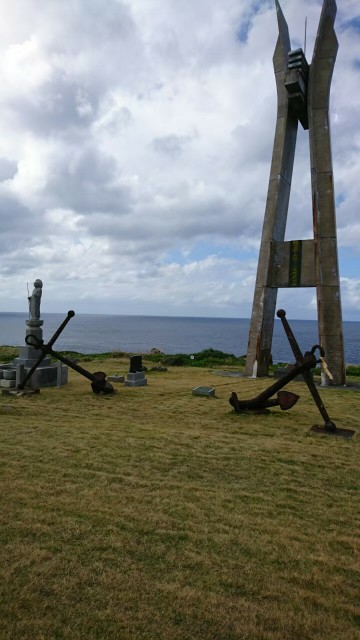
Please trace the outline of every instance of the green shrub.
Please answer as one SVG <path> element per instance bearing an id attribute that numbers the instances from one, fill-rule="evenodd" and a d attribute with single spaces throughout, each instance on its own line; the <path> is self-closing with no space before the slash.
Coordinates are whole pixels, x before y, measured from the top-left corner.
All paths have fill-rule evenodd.
<path id="1" fill-rule="evenodd" d="M 360 376 L 360 366 L 354 365 L 349 365 L 348 367 L 347 365 L 346 371 L 347 375 L 352 376 Z"/>
<path id="2" fill-rule="evenodd" d="M 11 362 L 15 358 L 19 356 L 19 349 L 16 347 L 10 346 L 4 345 L 6 346 L 0 346 L 0 363 L 6 363 Z"/>
<path id="3" fill-rule="evenodd" d="M 166 366 L 183 366 L 189 363 L 185 360 L 190 357 L 189 356 L 182 354 L 178 354 L 176 355 L 172 355 L 163 357 L 162 360 L 162 364 Z"/>

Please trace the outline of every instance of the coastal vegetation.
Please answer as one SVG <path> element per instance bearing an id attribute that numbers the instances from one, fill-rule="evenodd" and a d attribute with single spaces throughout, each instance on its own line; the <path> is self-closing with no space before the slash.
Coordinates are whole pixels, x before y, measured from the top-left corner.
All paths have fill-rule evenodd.
<path id="1" fill-rule="evenodd" d="M 154 353 L 147 353 L 144 355 L 149 363 L 159 364 L 167 366 L 206 367 L 235 367 L 242 371 L 245 365 L 245 360 L 246 356 L 236 356 L 213 348 L 209 348 L 194 354 L 165 354 L 160 352 Z M 108 359 L 129 358 L 131 354 L 123 352 L 111 352 L 95 354 L 84 354 L 79 352 L 66 350 L 59 353 L 78 362 L 102 361 Z M 6 363 L 11 362 L 18 356 L 19 352 L 18 347 L 10 346 L 0 346 L 0 362 Z M 348 365 L 346 369 L 347 375 L 353 377 L 360 377 L 360 365 Z M 270 367 L 270 372 L 274 371 L 278 368 L 286 366 L 287 363 L 277 362 Z"/>
<path id="2" fill-rule="evenodd" d="M 234 414 L 227 400 L 234 389 L 242 399 L 255 396 L 268 385 L 269 381 L 215 375 L 211 367 L 169 366 L 166 372 L 150 371 L 153 361 L 146 358 L 148 386 L 140 388 L 118 386 L 115 396 L 94 396 L 86 379 L 70 370 L 68 386 L 40 390 L 40 394 L 26 397 L 0 396 L 0 440 L 1 542 L 0 597 L 1 639 L 51 639 L 220 640 L 270 640 L 299 639 L 344 640 L 360 638 L 360 477 L 358 436 L 351 441 L 309 434 L 309 427 L 321 419 L 304 383 L 294 382 L 289 387 L 302 398 L 289 412 L 274 408 L 267 415 Z M 323 389 L 320 393 L 332 419 L 341 427 L 358 430 L 359 392 L 351 389 Z M 89 371 L 103 369 L 109 375 L 128 371 L 128 358 L 96 356 L 88 361 Z M 198 385 L 215 386 L 216 398 L 192 396 L 191 390 Z"/>

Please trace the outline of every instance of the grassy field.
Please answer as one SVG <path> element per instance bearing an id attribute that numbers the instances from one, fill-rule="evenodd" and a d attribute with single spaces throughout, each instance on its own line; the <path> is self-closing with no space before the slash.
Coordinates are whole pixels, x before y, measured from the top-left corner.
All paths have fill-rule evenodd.
<path id="1" fill-rule="evenodd" d="M 39 395 L 19 398 L 0 396 L 0 464 L 1 516 L 0 640 L 72 639 L 197 640 L 355 640 L 360 637 L 360 488 L 359 434 L 351 441 L 309 434 L 309 427 L 321 420 L 305 384 L 293 383 L 290 388 L 302 398 L 289 413 L 274 409 L 267 415 L 235 415 L 227 401 L 231 391 L 236 391 L 241 399 L 254 396 L 268 385 L 268 381 L 221 377 L 204 368 L 173 367 L 164 373 L 148 372 L 148 387 L 138 388 L 119 387 L 115 396 L 94 396 L 87 380 L 70 371 L 69 384 L 61 389 L 43 389 Z M 338 425 L 359 431 L 360 392 L 349 389 L 320 390 L 329 415 Z M 129 361 L 113 358 L 103 363 L 85 363 L 90 370 L 104 369 L 108 373 L 125 373 Z M 190 393 L 196 385 L 215 386 L 217 398 L 200 398 Z"/>

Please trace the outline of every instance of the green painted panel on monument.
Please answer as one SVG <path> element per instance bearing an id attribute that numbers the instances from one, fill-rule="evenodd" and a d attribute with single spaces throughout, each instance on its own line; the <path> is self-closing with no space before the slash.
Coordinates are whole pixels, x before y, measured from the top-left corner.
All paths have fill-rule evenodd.
<path id="1" fill-rule="evenodd" d="M 314 240 L 307 239 L 299 241 L 271 242 L 271 248 L 270 265 L 267 286 L 272 287 L 286 288 L 291 287 L 312 287 L 316 285 L 315 264 L 315 253 Z"/>
<path id="2" fill-rule="evenodd" d="M 302 240 L 296 240 L 290 242 L 289 267 L 289 287 L 297 287 L 301 286 L 301 278 L 302 256 Z"/>

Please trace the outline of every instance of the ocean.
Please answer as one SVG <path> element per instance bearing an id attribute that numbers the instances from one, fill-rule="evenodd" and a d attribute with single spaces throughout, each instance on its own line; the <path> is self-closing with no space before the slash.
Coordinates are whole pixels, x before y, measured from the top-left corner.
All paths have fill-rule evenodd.
<path id="1" fill-rule="evenodd" d="M 193 354 L 209 347 L 239 356 L 246 354 L 250 319 L 239 319 L 145 316 L 76 314 L 70 321 L 54 345 L 55 350 L 69 350 L 85 353 L 97 353 L 117 351 L 144 353 L 156 347 L 166 354 L 182 353 Z M 0 317 L 0 344 L 18 346 L 24 344 L 26 314 L 1 312 Z M 346 359 L 347 364 L 360 364 L 360 322 L 343 322 Z M 316 321 L 294 320 L 287 318 L 303 352 L 308 350 L 318 342 Z M 274 332 L 272 353 L 274 362 L 293 362 L 293 356 L 280 321 L 276 318 Z M 43 337 L 46 343 L 64 319 L 66 314 L 43 314 Z"/>

